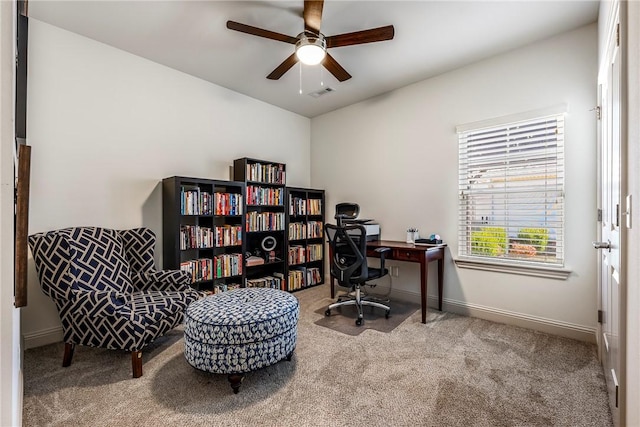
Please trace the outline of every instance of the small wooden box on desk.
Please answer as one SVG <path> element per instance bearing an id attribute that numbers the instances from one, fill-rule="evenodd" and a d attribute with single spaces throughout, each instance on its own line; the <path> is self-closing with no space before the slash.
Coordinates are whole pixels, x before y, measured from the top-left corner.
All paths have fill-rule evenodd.
<path id="1" fill-rule="evenodd" d="M 367 257 L 379 257 L 379 254 L 375 252 L 375 248 L 386 247 L 392 250 L 385 254 L 385 260 L 392 260 L 417 263 L 420 263 L 420 273 L 421 319 L 422 323 L 426 323 L 427 303 L 427 290 L 428 266 L 431 261 L 438 261 L 438 311 L 442 310 L 443 287 L 444 259 L 446 244 L 419 244 L 407 243 L 403 241 L 381 240 L 377 241 L 372 241 L 367 243 Z M 331 277 L 331 299 L 335 298 L 334 280 Z"/>

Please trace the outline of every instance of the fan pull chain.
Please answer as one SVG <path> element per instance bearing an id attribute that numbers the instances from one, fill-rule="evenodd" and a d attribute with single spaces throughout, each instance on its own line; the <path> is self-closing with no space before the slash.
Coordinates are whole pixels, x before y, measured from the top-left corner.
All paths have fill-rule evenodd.
<path id="1" fill-rule="evenodd" d="M 321 87 L 324 87 L 324 73 L 323 68 L 324 67 L 320 66 L 320 83 Z"/>
<path id="2" fill-rule="evenodd" d="M 302 95 L 302 64 L 300 61 L 299 66 L 299 94 Z"/>

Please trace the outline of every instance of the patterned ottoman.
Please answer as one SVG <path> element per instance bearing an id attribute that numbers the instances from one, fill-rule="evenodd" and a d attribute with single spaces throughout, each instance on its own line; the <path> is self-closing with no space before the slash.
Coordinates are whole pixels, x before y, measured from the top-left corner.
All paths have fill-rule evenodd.
<path id="1" fill-rule="evenodd" d="M 292 294 L 280 290 L 267 288 L 241 288 L 206 297 L 190 304 L 185 313 L 184 329 L 185 347 L 185 357 L 189 364 L 198 369 L 213 373 L 228 374 L 228 378 L 234 393 L 238 393 L 244 374 L 276 363 L 283 359 L 291 360 L 297 339 L 297 323 L 299 315 L 299 302 Z"/>

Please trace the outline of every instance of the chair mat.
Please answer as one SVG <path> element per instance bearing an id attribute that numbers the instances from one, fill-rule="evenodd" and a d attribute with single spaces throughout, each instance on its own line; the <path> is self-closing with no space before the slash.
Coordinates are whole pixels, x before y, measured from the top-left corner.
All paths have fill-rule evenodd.
<path id="1" fill-rule="evenodd" d="M 391 307 L 389 319 L 385 318 L 385 310 L 376 307 L 366 306 L 363 307 L 364 322 L 361 326 L 356 326 L 355 321 L 357 318 L 357 308 L 354 306 L 344 306 L 333 309 L 329 317 L 324 315 L 328 305 L 314 311 L 317 313 L 322 314 L 322 318 L 315 322 L 317 325 L 329 328 L 348 335 L 356 336 L 368 329 L 373 329 L 385 333 L 390 332 L 409 317 L 420 308 L 419 304 L 409 302 L 393 300 L 387 303 L 383 303 Z"/>

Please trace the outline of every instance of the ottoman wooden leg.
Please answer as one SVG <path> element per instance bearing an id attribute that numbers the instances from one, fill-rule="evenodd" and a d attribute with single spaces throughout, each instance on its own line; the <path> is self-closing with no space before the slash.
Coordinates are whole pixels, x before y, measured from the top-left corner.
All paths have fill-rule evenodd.
<path id="1" fill-rule="evenodd" d="M 228 379 L 233 390 L 234 394 L 236 394 L 239 392 L 240 386 L 244 378 L 244 375 L 240 374 L 228 374 Z"/>
<path id="2" fill-rule="evenodd" d="M 291 353 L 288 354 L 286 358 L 288 360 L 286 361 L 291 361 L 293 356 L 294 351 L 292 349 Z"/>

